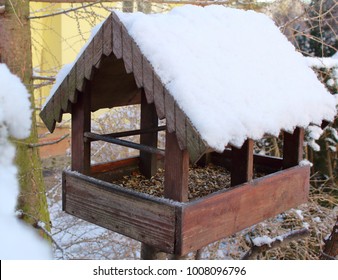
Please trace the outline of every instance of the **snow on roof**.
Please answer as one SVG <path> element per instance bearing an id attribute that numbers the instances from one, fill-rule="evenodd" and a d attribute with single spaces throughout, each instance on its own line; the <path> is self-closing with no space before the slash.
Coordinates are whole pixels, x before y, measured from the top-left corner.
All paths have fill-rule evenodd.
<path id="1" fill-rule="evenodd" d="M 281 130 L 292 131 L 296 126 L 305 127 L 311 123 L 320 124 L 323 119 L 332 121 L 336 113 L 335 99 L 318 80 L 314 72 L 307 65 L 305 60 L 267 16 L 251 11 L 246 11 L 217 6 L 200 7 L 188 5 L 174 9 L 166 14 L 116 13 L 144 54 L 148 59 L 163 82 L 178 104 L 190 119 L 197 130 L 210 147 L 222 151 L 228 143 L 240 147 L 246 138 L 259 139 L 266 133 L 278 135 Z"/>

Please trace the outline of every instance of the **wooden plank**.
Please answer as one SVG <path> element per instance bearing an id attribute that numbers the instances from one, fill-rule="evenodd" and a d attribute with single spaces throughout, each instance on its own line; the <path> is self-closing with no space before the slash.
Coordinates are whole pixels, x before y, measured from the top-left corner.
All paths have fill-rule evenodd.
<path id="1" fill-rule="evenodd" d="M 148 104 L 144 91 L 142 89 L 141 98 L 141 115 L 140 126 L 141 130 L 154 128 L 158 127 L 158 119 L 154 103 Z M 157 170 L 157 158 L 156 154 L 143 151 L 140 151 L 140 171 L 146 178 L 150 178 L 156 174 Z M 157 148 L 158 136 L 157 131 L 152 133 L 142 134 L 140 136 L 140 144 L 145 145 L 152 147 Z"/>
<path id="2" fill-rule="evenodd" d="M 283 159 L 281 158 L 275 157 L 256 154 L 254 154 L 254 167 L 257 171 L 262 170 L 260 171 L 275 172 L 281 170 L 283 165 Z M 231 150 L 229 149 L 225 149 L 223 153 L 212 152 L 210 155 L 210 161 L 214 164 L 225 167 L 230 169 L 231 167 Z"/>
<path id="3" fill-rule="evenodd" d="M 175 131 L 177 138 L 178 143 L 181 150 L 183 150 L 187 148 L 187 142 L 186 144 L 187 139 L 186 134 L 186 116 L 183 112 L 179 107 L 175 101 Z"/>
<path id="4" fill-rule="evenodd" d="M 61 95 L 60 86 L 54 94 L 52 98 L 53 98 L 53 106 L 54 118 L 56 122 L 61 122 L 62 118 L 61 98 Z"/>
<path id="5" fill-rule="evenodd" d="M 287 168 L 298 165 L 299 163 L 303 158 L 303 151 L 304 133 L 304 129 L 302 128 L 297 127 L 292 134 L 285 132 L 283 134 L 284 137 L 283 142 L 283 168 Z"/>
<path id="6" fill-rule="evenodd" d="M 194 164 L 204 155 L 207 150 L 207 148 L 201 140 L 195 129 L 192 125 L 189 119 L 187 119 L 186 122 L 187 145 L 187 148 L 189 152 L 190 161 L 193 165 Z"/>
<path id="7" fill-rule="evenodd" d="M 130 136 L 146 134 L 150 133 L 154 133 L 160 131 L 162 131 L 166 129 L 166 126 L 160 126 L 156 127 L 144 129 L 141 129 L 135 130 L 118 132 L 106 134 L 102 134 L 100 135 L 110 137 L 114 138 L 118 138 Z M 92 141 L 98 141 L 98 139 L 90 139 L 90 138 L 87 140 Z"/>
<path id="8" fill-rule="evenodd" d="M 165 94 L 164 99 L 165 97 L 165 111 L 167 130 L 170 134 L 171 133 L 175 131 L 175 101 L 171 94 L 170 93 L 166 91 Z"/>
<path id="9" fill-rule="evenodd" d="M 72 104 L 72 115 L 71 140 L 71 170 L 79 172 L 85 174 L 90 174 L 90 141 L 85 141 L 84 132 L 90 132 L 91 123 L 90 102 L 90 97 L 89 90 L 90 84 L 88 83 L 86 87 L 86 91 L 78 95 L 77 103 Z"/>
<path id="10" fill-rule="evenodd" d="M 127 30 L 123 25 L 122 27 L 122 41 L 123 59 L 125 68 L 127 73 L 131 73 L 133 69 L 133 65 L 132 64 L 133 60 L 132 55 L 133 57 L 132 46 L 132 40 Z"/>
<path id="11" fill-rule="evenodd" d="M 75 103 L 77 99 L 76 86 L 76 68 L 77 67 L 73 66 L 68 75 L 68 96 L 69 100 L 71 103 Z"/>
<path id="12" fill-rule="evenodd" d="M 162 83 L 159 77 L 154 72 L 154 85 L 153 83 L 154 91 L 154 101 L 157 113 L 159 119 L 161 119 L 165 118 L 165 104 L 164 97 L 165 93 L 164 92 L 164 88 Z"/>
<path id="13" fill-rule="evenodd" d="M 94 67 L 99 68 L 102 55 L 103 55 L 103 28 L 101 25 L 101 27 L 93 39 L 94 43 L 93 50 L 93 59 L 92 63 Z"/>
<path id="14" fill-rule="evenodd" d="M 247 139 L 243 144 L 241 148 L 232 147 L 231 158 L 232 163 L 231 164 L 231 186 L 235 186 L 243 183 L 248 182 L 253 179 L 253 151 L 254 141 L 251 139 Z"/>
<path id="15" fill-rule="evenodd" d="M 117 169 L 124 168 L 129 166 L 138 165 L 139 161 L 139 157 L 131 157 L 125 159 L 114 161 L 104 163 L 96 164 L 91 166 L 91 174 L 93 175 L 97 173 L 104 173 L 110 171 L 116 170 Z"/>
<path id="16" fill-rule="evenodd" d="M 117 15 L 113 13 L 112 14 L 112 22 L 113 40 L 113 52 L 115 56 L 117 59 L 121 59 L 122 57 L 123 52 L 122 51 L 122 24 Z"/>
<path id="17" fill-rule="evenodd" d="M 83 52 L 78 59 L 76 63 L 76 89 L 81 92 L 83 91 L 84 83 L 85 72 L 84 67 L 84 58 L 85 56 Z"/>
<path id="18" fill-rule="evenodd" d="M 177 141 L 176 135 L 167 131 L 166 134 L 165 151 L 166 149 L 165 164 L 165 169 L 164 192 L 164 196 L 171 199 L 182 202 L 188 201 L 188 194 L 189 160 L 189 155 L 187 150 L 180 150 Z"/>
<path id="19" fill-rule="evenodd" d="M 98 134 L 89 132 L 85 132 L 84 135 L 88 142 L 92 141 L 94 139 L 114 144 L 131 148 L 150 153 L 154 153 L 163 156 L 165 152 L 161 149 L 159 149 L 149 146 L 144 145 L 129 141 L 115 138 Z"/>
<path id="20" fill-rule="evenodd" d="M 133 71 L 136 84 L 138 88 L 142 87 L 143 85 L 143 55 L 142 55 L 140 50 L 136 43 L 133 40 L 132 42 L 132 59 Z"/>
<path id="21" fill-rule="evenodd" d="M 93 63 L 94 49 L 94 41 L 92 40 L 88 45 L 85 50 L 84 52 L 85 62 L 84 60 L 85 77 L 87 80 L 91 80 L 92 78 Z"/>
<path id="22" fill-rule="evenodd" d="M 113 42 L 112 37 L 113 39 L 112 28 L 112 15 L 110 14 L 103 24 L 103 53 L 105 56 L 109 56 L 112 52 L 113 48 Z"/>
<path id="23" fill-rule="evenodd" d="M 173 253 L 175 240 L 175 210 L 177 204 L 170 203 L 170 201 L 145 195 L 80 174 L 72 172 L 65 172 L 65 183 L 63 186 L 65 196 L 64 203 L 64 208 L 66 212 L 92 223 L 127 236 L 159 249 L 164 252 Z"/>
<path id="24" fill-rule="evenodd" d="M 297 166 L 253 181 L 240 186 L 221 191 L 210 195 L 204 198 L 195 200 L 190 203 L 185 205 L 182 210 L 182 233 L 181 248 L 177 248 L 177 254 L 184 254 L 196 250 L 212 242 L 228 236 L 287 210 L 307 201 L 308 197 L 310 169 L 308 166 Z"/>
<path id="25" fill-rule="evenodd" d="M 56 124 L 55 120 L 54 119 L 53 103 L 53 99 L 50 99 L 49 101 L 40 113 L 40 116 L 41 118 L 44 122 L 47 128 L 51 133 L 54 131 Z"/>
<path id="26" fill-rule="evenodd" d="M 153 69 L 149 61 L 143 56 L 142 66 L 143 78 L 143 86 L 146 96 L 148 104 L 149 103 L 153 103 L 154 101 L 153 81 Z"/>
<path id="27" fill-rule="evenodd" d="M 69 100 L 68 83 L 68 75 L 61 84 L 60 86 L 61 98 L 61 107 L 63 112 L 69 112 Z"/>

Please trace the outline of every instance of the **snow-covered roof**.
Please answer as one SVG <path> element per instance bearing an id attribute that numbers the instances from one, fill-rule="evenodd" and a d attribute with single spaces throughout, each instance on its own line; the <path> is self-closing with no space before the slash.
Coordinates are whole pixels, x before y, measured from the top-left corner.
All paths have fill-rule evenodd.
<path id="1" fill-rule="evenodd" d="M 301 54 L 300 55 L 268 16 L 251 11 L 246 11 L 217 6 L 200 7 L 188 5 L 176 8 L 165 14 L 151 14 L 114 12 L 112 18 L 112 50 L 116 58 L 123 60 L 127 73 L 132 73 L 136 81 L 136 85 L 152 92 L 152 97 L 147 102 L 154 102 L 158 112 L 164 111 L 157 102 L 159 98 L 156 86 L 159 82 L 164 88 L 164 100 L 174 99 L 165 103 L 165 109 L 169 103 L 175 103 L 175 110 L 184 115 L 204 144 L 218 151 L 222 151 L 226 145 L 241 146 L 246 138 L 259 139 L 265 134 L 278 135 L 281 130 L 292 131 L 296 126 L 305 127 L 312 123 L 320 125 L 323 119 L 332 121 L 336 113 L 335 99 L 318 79 Z M 175 127 L 179 118 L 175 112 L 172 125 L 165 112 L 167 125 Z M 138 74 L 137 63 L 140 59 L 144 64 L 140 82 Z M 99 32 L 103 33 L 103 49 L 105 45 L 105 22 Z M 147 87 L 148 82 L 145 77 L 151 72 L 151 86 Z M 135 58 L 136 49 L 141 51 L 141 57 Z M 95 51 L 95 40 L 99 35 L 95 34 L 93 41 L 93 48 Z M 149 62 L 151 70 L 145 69 Z M 86 50 L 83 56 L 86 62 Z"/>
<path id="2" fill-rule="evenodd" d="M 187 6 L 173 10 L 169 14 L 150 15 L 117 13 L 136 42 L 179 105 L 189 117 L 203 139 L 212 147 L 221 151 L 229 143 L 240 147 L 246 138 L 259 139 L 267 132 L 277 136 L 280 130 L 293 130 L 295 126 L 305 127 L 311 122 L 320 124 L 323 118 L 332 120 L 335 114 L 335 101 L 316 77 L 313 71 L 307 67 L 303 58 L 286 39 L 268 16 L 251 11 L 236 10 L 218 6 L 211 6 L 203 8 L 195 6 Z"/>

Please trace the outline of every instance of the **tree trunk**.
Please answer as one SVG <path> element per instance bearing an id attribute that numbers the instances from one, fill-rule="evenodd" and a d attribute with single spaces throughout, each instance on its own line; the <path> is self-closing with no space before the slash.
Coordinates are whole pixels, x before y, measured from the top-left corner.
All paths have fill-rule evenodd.
<path id="1" fill-rule="evenodd" d="M 0 14 L 0 61 L 7 64 L 12 73 L 21 78 L 31 95 L 30 100 L 33 111 L 32 116 L 32 123 L 31 134 L 27 139 L 20 141 L 14 141 L 17 149 L 16 162 L 19 172 L 20 195 L 19 195 L 17 208 L 23 211 L 23 219 L 34 226 L 40 221 L 44 222 L 48 231 L 49 229 L 49 216 L 46 199 L 44 182 L 43 180 L 41 164 L 37 147 L 30 148 L 28 144 L 33 143 L 37 143 L 38 139 L 36 121 L 33 90 L 32 89 L 32 64 L 30 24 L 27 18 L 29 15 L 29 0 L 1 0 L 5 5 L 5 12 Z"/>

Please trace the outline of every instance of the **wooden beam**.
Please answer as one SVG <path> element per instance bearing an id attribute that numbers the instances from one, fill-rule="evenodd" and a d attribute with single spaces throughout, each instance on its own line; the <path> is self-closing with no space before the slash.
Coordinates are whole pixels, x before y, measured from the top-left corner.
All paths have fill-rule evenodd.
<path id="1" fill-rule="evenodd" d="M 287 168 L 298 165 L 299 163 L 303 158 L 303 149 L 304 133 L 304 129 L 302 128 L 297 127 L 292 134 L 288 133 L 289 132 L 284 132 L 283 147 L 283 168 Z"/>
<path id="2" fill-rule="evenodd" d="M 235 186 L 252 180 L 253 176 L 253 149 L 254 141 L 248 138 L 244 143 L 240 149 L 232 147 L 231 158 L 231 186 Z"/>
<path id="3" fill-rule="evenodd" d="M 85 91 L 79 94 L 78 98 L 77 103 L 72 104 L 72 117 L 71 124 L 72 122 L 71 133 L 71 149 L 72 153 L 71 158 L 71 170 L 79 172 L 83 174 L 90 174 L 90 142 L 86 141 L 84 135 L 86 132 L 90 132 L 91 126 L 90 98 L 89 89 L 90 85 L 88 81 L 85 87 Z"/>
<path id="4" fill-rule="evenodd" d="M 141 130 L 154 129 L 158 128 L 158 119 L 156 111 L 155 104 L 153 103 L 148 104 L 147 99 L 145 95 L 144 89 L 142 89 L 141 96 L 141 115 L 140 126 Z M 140 171 L 145 177 L 150 178 L 156 174 L 157 170 L 157 159 L 156 154 L 144 151 L 140 151 Z M 157 148 L 158 135 L 157 131 L 153 131 L 155 132 L 140 135 L 140 145 L 146 145 L 152 147 Z"/>
<path id="5" fill-rule="evenodd" d="M 164 124 L 163 126 L 153 127 L 155 128 L 142 129 L 127 131 L 118 132 L 106 134 L 100 134 L 103 136 L 107 137 L 118 138 L 130 136 L 139 135 L 150 133 L 152 133 L 165 130 L 166 128 L 166 126 Z M 99 139 L 96 139 L 88 138 L 89 141 L 99 141 Z"/>
<path id="6" fill-rule="evenodd" d="M 88 132 L 84 133 L 84 135 L 87 140 L 88 138 L 87 142 L 90 143 L 89 139 L 90 140 L 92 141 L 93 139 L 103 141 L 114 144 L 131 148 L 150 153 L 158 154 L 164 156 L 165 153 L 164 150 L 155 148 L 150 146 L 143 145 L 129 141 L 115 138 L 94 133 Z"/>
<path id="7" fill-rule="evenodd" d="M 180 150 L 175 133 L 169 133 L 167 130 L 166 135 L 166 140 L 165 149 L 166 153 L 165 158 L 165 171 L 164 192 L 164 196 L 167 198 L 182 202 L 188 201 L 188 183 L 189 161 L 189 155 L 187 150 Z"/>
<path id="8" fill-rule="evenodd" d="M 255 170 L 260 172 L 260 171 L 269 173 L 278 171 L 282 169 L 283 163 L 283 159 L 278 157 L 269 156 L 257 154 L 254 154 L 254 166 Z M 231 153 L 232 153 L 230 149 L 226 149 L 223 153 L 211 152 L 210 155 L 210 162 L 216 165 L 224 167 L 228 169 L 231 169 Z"/>

